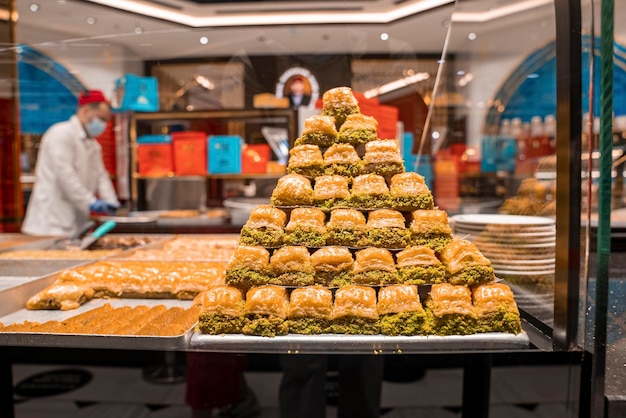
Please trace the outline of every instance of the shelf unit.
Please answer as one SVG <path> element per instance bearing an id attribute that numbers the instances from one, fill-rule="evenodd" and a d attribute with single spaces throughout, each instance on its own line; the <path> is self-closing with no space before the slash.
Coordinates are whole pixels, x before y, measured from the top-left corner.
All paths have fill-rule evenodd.
<path id="1" fill-rule="evenodd" d="M 151 179 L 181 178 L 203 178 L 207 180 L 253 179 L 278 179 L 283 174 L 273 173 L 214 174 L 208 174 L 204 176 L 148 176 L 140 175 L 138 171 L 137 145 L 137 138 L 141 135 L 170 133 L 171 125 L 184 125 L 189 129 L 219 135 L 239 135 L 248 143 L 255 139 L 262 138 L 260 131 L 261 126 L 270 126 L 287 128 L 289 141 L 293 141 L 297 134 L 297 112 L 291 109 L 244 109 L 240 110 L 229 110 L 174 112 L 132 113 L 129 118 L 129 129 L 130 165 L 129 169 L 131 206 L 131 210 L 137 210 L 140 197 L 139 182 Z M 254 134 L 258 138 L 251 138 Z"/>

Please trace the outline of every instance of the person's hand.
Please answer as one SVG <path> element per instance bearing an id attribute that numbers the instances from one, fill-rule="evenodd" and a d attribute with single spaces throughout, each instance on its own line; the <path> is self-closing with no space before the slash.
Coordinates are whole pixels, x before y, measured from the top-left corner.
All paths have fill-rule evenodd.
<path id="1" fill-rule="evenodd" d="M 118 207 L 103 200 L 96 199 L 89 207 L 89 210 L 94 213 L 101 215 L 114 215 Z"/>

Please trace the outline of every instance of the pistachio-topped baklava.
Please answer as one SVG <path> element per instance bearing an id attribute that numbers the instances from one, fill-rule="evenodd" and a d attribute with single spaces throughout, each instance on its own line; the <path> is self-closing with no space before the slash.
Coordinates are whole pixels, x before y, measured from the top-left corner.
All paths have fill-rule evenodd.
<path id="1" fill-rule="evenodd" d="M 269 281 L 272 284 L 287 286 L 305 286 L 314 284 L 314 270 L 311 261 L 309 252 L 307 248 L 303 246 L 285 246 L 275 250 L 270 259 L 270 267 L 271 277 Z"/>
<path id="2" fill-rule="evenodd" d="M 246 294 L 246 299 L 244 307 L 245 321 L 242 331 L 244 334 L 271 337 L 278 335 L 284 335 L 288 333 L 288 324 L 286 320 L 289 312 L 289 301 L 286 289 L 280 286 L 266 285 L 252 288 Z"/>
<path id="3" fill-rule="evenodd" d="M 348 184 L 348 178 L 337 175 L 326 175 L 315 178 L 314 195 L 314 204 L 326 210 L 330 210 L 334 207 L 338 207 L 347 206 L 347 200 L 350 196 L 350 192 Z"/>
<path id="4" fill-rule="evenodd" d="M 414 285 L 400 284 L 383 287 L 378 291 L 378 304 L 379 324 L 380 332 L 385 335 L 426 335 L 429 331 L 429 323 L 426 315 L 419 298 L 418 287 Z"/>
<path id="5" fill-rule="evenodd" d="M 372 335 L 378 333 L 378 313 L 376 303 L 376 292 L 373 288 L 366 286 L 349 285 L 336 290 L 332 315 L 331 329 L 333 333 L 342 334 L 361 334 Z"/>
<path id="6" fill-rule="evenodd" d="M 425 183 L 424 177 L 417 173 L 413 172 L 406 172 L 394 175 L 391 179 L 390 186 L 391 205 L 394 209 L 402 211 L 410 211 L 420 209 L 434 209 L 434 200 L 431 192 Z"/>
<path id="7" fill-rule="evenodd" d="M 398 278 L 394 261 L 392 254 L 387 249 L 370 247 L 365 249 L 357 251 L 355 255 L 355 263 L 353 267 L 352 281 L 354 284 L 375 286 L 398 283 Z"/>
<path id="8" fill-rule="evenodd" d="M 326 225 L 327 229 L 326 242 L 327 245 L 355 247 L 364 247 L 367 243 L 367 236 L 366 219 L 362 212 L 354 209 L 333 209 L 330 213 L 330 218 Z"/>
<path id="9" fill-rule="evenodd" d="M 281 210 L 269 205 L 261 205 L 254 208 L 251 212 L 248 220 L 241 230 L 240 239 L 239 243 L 242 245 L 254 246 L 275 247 L 282 245 L 283 235 L 283 230 L 286 223 L 287 215 Z"/>
<path id="10" fill-rule="evenodd" d="M 273 191 L 271 197 L 271 203 L 275 206 L 285 206 L 312 205 L 313 201 L 313 189 L 310 181 L 307 177 L 297 174 L 288 174 L 279 179 L 276 187 Z"/>
<path id="11" fill-rule="evenodd" d="M 298 174 L 313 178 L 324 174 L 325 167 L 321 150 L 317 145 L 300 145 L 293 147 L 290 151 L 290 156 L 287 168 L 287 173 L 292 174 Z"/>
<path id="12" fill-rule="evenodd" d="M 503 283 L 493 283 L 476 286 L 472 288 L 472 293 L 474 305 L 478 320 L 478 332 L 502 332 L 516 334 L 521 332 L 520 314 L 515 301 L 513 293 L 509 287 Z"/>
<path id="13" fill-rule="evenodd" d="M 227 266 L 225 282 L 229 285 L 245 289 L 256 286 L 268 283 L 269 264 L 270 254 L 264 247 L 258 246 L 248 246 L 240 245 L 235 249 L 232 257 Z"/>
<path id="14" fill-rule="evenodd" d="M 476 329 L 476 313 L 472 304 L 471 293 L 468 287 L 444 283 L 432 285 L 427 299 L 425 305 L 433 327 L 433 333 L 437 335 L 466 335 L 475 333 Z"/>
<path id="15" fill-rule="evenodd" d="M 444 210 L 433 209 L 431 210 L 417 210 L 412 212 L 411 217 L 411 221 L 409 227 L 411 234 L 411 239 L 412 245 L 421 246 L 426 246 L 433 249 L 437 254 L 452 240 L 451 229 L 448 222 L 447 214 Z"/>
<path id="16" fill-rule="evenodd" d="M 435 252 L 431 248 L 424 246 L 410 246 L 396 254 L 396 265 L 399 277 L 401 283 L 418 285 L 423 284 L 429 284 L 444 283 L 446 275 L 446 268 L 436 256 Z"/>
<path id="17" fill-rule="evenodd" d="M 359 113 L 355 113 L 348 116 L 339 130 L 338 139 L 339 143 L 347 143 L 353 145 L 365 144 L 378 139 L 377 133 L 378 121 L 373 117 L 364 115 Z"/>
<path id="18" fill-rule="evenodd" d="M 403 173 L 405 169 L 403 161 L 400 154 L 398 142 L 395 140 L 387 139 L 368 142 L 365 146 L 365 154 L 363 158 L 364 172 L 375 173 L 387 177 L 389 177 L 399 173 Z"/>
<path id="19" fill-rule="evenodd" d="M 410 233 L 406 225 L 406 221 L 403 214 L 398 211 L 389 209 L 380 209 L 369 212 L 367 223 L 368 237 L 367 244 L 376 247 L 395 249 L 407 247 L 410 241 Z"/>
<path id="20" fill-rule="evenodd" d="M 311 263 L 315 271 L 315 283 L 332 287 L 338 287 L 347 285 L 351 283 L 351 276 L 354 263 L 353 257 L 351 252 L 348 248 L 340 246 L 330 246 L 316 250 L 311 256 Z"/>
<path id="21" fill-rule="evenodd" d="M 339 130 L 344 123 L 347 117 L 352 114 L 356 114 L 360 113 L 359 104 L 350 87 L 335 87 L 337 88 L 330 89 L 323 93 L 322 100 L 322 114 L 333 117 L 334 119 L 336 129 Z"/>
<path id="22" fill-rule="evenodd" d="M 366 209 L 386 208 L 390 206 L 389 201 L 389 190 L 384 177 L 376 174 L 366 174 L 355 177 L 352 184 L 351 195 L 349 199 L 349 202 L 352 207 Z"/>
<path id="23" fill-rule="evenodd" d="M 467 285 L 472 285 L 493 282 L 495 279 L 495 274 L 490 262 L 471 241 L 460 239 L 455 239 L 446 245 L 440 254 L 440 258 L 446 268 L 447 276 L 447 281 L 452 284 Z"/>
<path id="24" fill-rule="evenodd" d="M 336 127 L 334 118 L 327 115 L 320 114 L 316 115 L 313 115 L 305 119 L 301 137 L 295 141 L 295 146 L 307 144 L 317 145 L 321 147 L 328 147 L 335 143 L 337 139 L 338 132 Z"/>
<path id="25" fill-rule="evenodd" d="M 326 228 L 325 226 L 326 216 L 323 211 L 317 208 L 296 208 L 291 211 L 289 222 L 286 224 L 283 240 L 286 245 L 299 245 L 313 247 L 323 246 L 325 243 Z"/>
<path id="26" fill-rule="evenodd" d="M 202 294 L 200 302 L 202 309 L 199 319 L 198 327 L 202 333 L 209 334 L 226 334 L 241 333 L 244 323 L 244 300 L 242 291 L 235 287 L 223 285 L 210 288 Z"/>
<path id="27" fill-rule="evenodd" d="M 359 175 L 362 174 L 363 164 L 355 148 L 349 144 L 339 143 L 331 146 L 325 151 L 323 155 L 325 167 L 325 173 L 329 175 L 339 175 L 347 177 L 350 179 Z"/>
<path id="28" fill-rule="evenodd" d="M 289 332 L 299 334 L 319 334 L 329 332 L 332 312 L 332 302 L 333 298 L 331 290 L 320 286 L 310 286 L 296 289 L 291 292 L 288 318 Z"/>

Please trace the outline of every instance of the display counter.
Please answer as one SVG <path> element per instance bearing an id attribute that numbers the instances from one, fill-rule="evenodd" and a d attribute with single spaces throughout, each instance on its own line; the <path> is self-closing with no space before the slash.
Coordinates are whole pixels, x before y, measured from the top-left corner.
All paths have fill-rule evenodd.
<path id="1" fill-rule="evenodd" d="M 481 416 L 488 410 L 490 370 L 493 365 L 544 364 L 580 364 L 581 353 L 553 351 L 549 338 L 530 322 L 523 320 L 523 332 L 517 335 L 500 333 L 467 335 L 398 337 L 378 335 L 288 335 L 272 338 L 243 335 L 207 335 L 196 332 L 196 319 L 183 332 L 167 336 L 147 332 L 142 335 L 125 335 L 107 334 L 103 331 L 75 333 L 39 332 L 0 332 L 4 383 L 9 389 L 11 364 L 23 362 L 34 362 L 112 365 L 132 363 L 140 365 L 165 351 L 192 351 L 245 353 L 253 356 L 265 353 L 270 355 L 315 353 L 320 354 L 367 354 L 386 355 L 419 354 L 427 367 L 449 367 L 454 364 L 465 369 L 463 417 Z M 161 299 L 110 299 L 94 298 L 75 310 L 28 310 L 23 308 L 30 297 L 55 281 L 61 272 L 57 270 L 44 274 L 34 275 L 26 269 L 17 269 L 12 272 L 21 279 L 0 277 L 0 282 L 5 281 L 12 284 L 0 289 L 0 324 L 33 322 L 43 324 L 63 321 L 107 305 L 130 312 L 140 306 L 151 308 L 160 304 L 168 308 L 189 309 L 193 304 L 193 300 Z M 75 269 L 99 263 L 116 264 L 149 262 L 157 256 L 162 263 L 176 263 L 166 259 L 167 244 L 182 238 L 225 243 L 237 240 L 238 235 L 207 235 L 201 234 L 178 236 L 159 234 L 148 235 L 134 234 L 133 238 L 140 242 L 145 237 L 144 244 L 113 253 L 98 260 L 66 260 L 69 264 L 62 269 Z M 13 416 L 11 389 L 0 391 L 5 395 L 0 401 L 2 416 Z M 183 244 L 176 247 L 186 252 L 187 260 L 197 259 L 199 253 Z M 9 259 L 0 259 L 0 266 L 16 261 Z M 123 234 L 110 234 L 111 239 L 130 236 Z M 226 262 L 225 253 L 219 252 L 222 264 Z M 37 251 L 46 250 L 41 245 Z"/>

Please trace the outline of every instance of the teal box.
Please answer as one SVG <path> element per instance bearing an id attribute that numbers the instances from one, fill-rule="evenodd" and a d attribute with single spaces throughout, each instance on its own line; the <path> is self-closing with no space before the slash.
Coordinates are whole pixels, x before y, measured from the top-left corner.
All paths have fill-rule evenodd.
<path id="1" fill-rule="evenodd" d="M 242 170 L 241 158 L 243 138 L 236 136 L 212 135 L 208 137 L 208 174 L 240 174 Z"/>
<path id="2" fill-rule="evenodd" d="M 152 134 L 150 135 L 142 135 L 137 138 L 137 144 L 168 144 L 172 142 L 171 136 L 164 134 Z"/>

